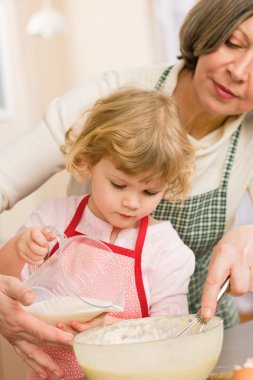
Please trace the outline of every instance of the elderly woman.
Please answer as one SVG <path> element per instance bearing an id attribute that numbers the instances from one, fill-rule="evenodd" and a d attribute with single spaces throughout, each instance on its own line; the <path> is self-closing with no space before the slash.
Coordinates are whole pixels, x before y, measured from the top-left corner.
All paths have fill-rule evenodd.
<path id="1" fill-rule="evenodd" d="M 190 312 L 195 312 L 202 304 L 202 315 L 208 319 L 215 313 L 217 293 L 227 276 L 231 275 L 231 294 L 239 295 L 253 289 L 253 226 L 244 226 L 232 230 L 235 213 L 245 191 L 253 198 L 253 118 L 250 112 L 253 106 L 253 0 L 199 0 L 189 13 L 184 22 L 180 32 L 181 61 L 173 66 L 161 65 L 116 72 L 106 73 L 100 77 L 83 83 L 60 98 L 53 100 L 40 123 L 2 153 L 0 158 L 2 199 L 3 208 L 10 207 L 19 199 L 31 192 L 64 166 L 64 160 L 59 148 L 64 141 L 64 134 L 80 117 L 80 110 L 89 106 L 99 98 L 119 87 L 133 84 L 145 88 L 163 89 L 174 96 L 178 104 L 183 127 L 188 133 L 189 139 L 196 150 L 196 171 L 189 198 L 184 202 L 172 204 L 165 200 L 160 203 L 154 214 L 155 218 L 162 220 L 170 220 L 184 242 L 196 253 L 196 271 L 190 282 L 189 297 Z M 226 328 L 237 322 L 237 312 L 231 297 L 227 298 L 218 313 L 223 317 Z M 80 193 L 84 190 L 72 184 L 69 190 Z M 14 162 L 9 159 L 14 154 L 19 156 L 19 160 Z M 32 147 L 28 153 L 26 149 L 28 144 Z"/>

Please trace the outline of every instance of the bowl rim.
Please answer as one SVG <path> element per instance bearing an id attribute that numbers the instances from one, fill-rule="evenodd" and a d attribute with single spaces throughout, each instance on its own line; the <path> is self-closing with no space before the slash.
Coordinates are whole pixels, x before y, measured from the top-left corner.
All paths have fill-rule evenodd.
<path id="1" fill-rule="evenodd" d="M 123 343 L 125 342 L 111 343 L 96 343 L 82 342 L 78 341 L 81 337 L 87 334 L 91 334 L 93 331 L 97 331 L 104 328 L 112 326 L 108 324 L 109 325 L 98 326 L 79 333 L 74 337 L 73 342 L 73 347 L 78 345 L 79 346 L 84 344 L 88 346 L 101 347 L 105 347 L 133 345 L 139 345 L 156 342 L 156 343 L 160 342 L 164 342 L 168 340 L 174 341 L 180 339 L 187 339 L 197 334 L 186 335 L 178 336 L 174 336 L 161 339 L 153 340 L 148 340 L 137 342 L 138 341 L 129 342 Z M 128 321 L 146 320 L 150 318 L 155 319 L 165 318 L 166 317 L 170 319 L 174 319 L 186 317 L 194 317 L 196 314 L 183 314 L 185 315 L 175 316 L 162 315 L 160 316 L 148 317 L 133 319 L 128 319 L 117 322 L 114 324 L 119 324 L 124 323 Z M 218 316 L 213 316 L 210 321 L 215 319 L 217 322 L 215 325 L 206 330 L 201 331 L 198 335 L 202 335 L 208 333 L 221 325 L 223 327 L 223 319 Z M 222 330 L 223 333 L 223 328 Z"/>

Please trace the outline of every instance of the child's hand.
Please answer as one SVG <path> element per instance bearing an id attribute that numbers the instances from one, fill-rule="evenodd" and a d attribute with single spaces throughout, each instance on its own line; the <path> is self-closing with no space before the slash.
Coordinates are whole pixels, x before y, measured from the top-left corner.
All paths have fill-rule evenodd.
<path id="1" fill-rule="evenodd" d="M 55 326 L 66 332 L 76 335 L 77 333 L 85 331 L 91 328 L 102 326 L 115 323 L 121 321 L 121 319 L 108 315 L 108 313 L 104 313 L 86 322 L 71 321 L 69 325 L 63 324 L 64 323 L 59 323 Z"/>
<path id="2" fill-rule="evenodd" d="M 107 313 L 103 313 L 98 316 L 94 318 L 89 321 L 85 322 L 71 321 L 69 325 L 67 325 L 63 323 L 59 323 L 55 326 L 57 327 L 64 331 L 74 334 L 85 331 L 91 328 L 101 326 L 104 324 L 105 317 Z"/>
<path id="3" fill-rule="evenodd" d="M 51 231 L 47 229 L 43 230 L 37 227 L 33 227 L 26 230 L 17 235 L 16 239 L 16 251 L 19 258 L 27 263 L 31 265 L 41 265 L 44 261 L 44 259 L 48 252 L 49 246 L 49 242 L 55 239 L 54 235 Z"/>

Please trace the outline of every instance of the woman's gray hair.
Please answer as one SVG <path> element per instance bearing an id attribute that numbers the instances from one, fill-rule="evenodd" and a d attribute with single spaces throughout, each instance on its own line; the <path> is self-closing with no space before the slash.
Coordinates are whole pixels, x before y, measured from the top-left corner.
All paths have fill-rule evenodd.
<path id="1" fill-rule="evenodd" d="M 195 69 L 199 56 L 211 53 L 227 40 L 234 30 L 246 19 L 253 15 L 253 0 L 199 0 L 193 8 L 188 13 L 182 25 L 180 32 L 180 48 L 181 54 L 179 58 L 184 59 L 186 67 L 192 70 Z"/>

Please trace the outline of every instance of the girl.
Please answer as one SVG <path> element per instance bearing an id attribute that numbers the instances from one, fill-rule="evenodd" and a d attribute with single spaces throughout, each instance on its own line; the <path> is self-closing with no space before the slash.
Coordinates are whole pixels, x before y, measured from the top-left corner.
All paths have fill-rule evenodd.
<path id="1" fill-rule="evenodd" d="M 123 313 L 110 313 L 106 322 L 111 322 L 113 317 L 126 319 L 168 314 L 177 315 L 188 312 L 187 300 L 188 284 L 194 269 L 194 254 L 181 240 L 169 221 L 159 222 L 150 216 L 164 196 L 174 202 L 183 199 L 187 193 L 193 168 L 194 152 L 180 124 L 174 101 L 164 93 L 131 88 L 125 88 L 97 101 L 91 109 L 83 115 L 82 131 L 77 134 L 73 128 L 67 133 L 66 143 L 61 149 L 66 155 L 66 169 L 81 181 L 90 177 L 91 185 L 91 194 L 63 199 L 50 199 L 42 207 L 32 214 L 16 236 L 6 243 L 0 256 L 1 273 L 17 276 L 27 277 L 28 265 L 40 265 L 48 251 L 50 235 L 43 231 L 43 226 L 52 225 L 69 237 L 78 234 L 87 234 L 106 243 L 122 262 L 127 280 L 125 307 Z M 46 347 L 46 352 L 50 354 L 57 363 L 65 369 L 65 379 L 71 380 L 82 376 L 82 371 L 76 361 L 73 353 L 65 349 Z M 69 326 L 77 331 L 83 331 L 86 325 L 73 321 Z M 38 379 L 37 375 L 31 372 L 29 376 L 30 380 Z M 49 379 L 55 379 L 54 375 L 50 375 Z M 65 328 L 60 322 L 58 327 Z"/>

